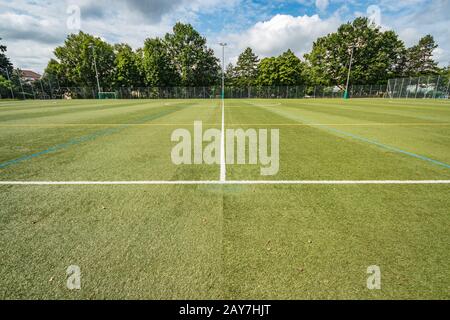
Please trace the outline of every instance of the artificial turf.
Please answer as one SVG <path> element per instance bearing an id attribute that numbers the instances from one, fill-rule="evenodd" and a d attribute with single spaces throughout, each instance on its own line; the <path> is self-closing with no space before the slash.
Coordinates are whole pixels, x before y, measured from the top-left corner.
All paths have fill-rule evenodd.
<path id="1" fill-rule="evenodd" d="M 449 185 L 118 185 L 0 186 L 0 298 L 89 299 L 127 298 L 178 299 L 341 299 L 450 298 L 450 253 Z M 0 102 L 0 181 L 117 181 L 162 180 L 219 180 L 219 165 L 174 165 L 171 160 L 171 134 L 177 127 L 192 130 L 194 121 L 203 121 L 204 129 L 221 127 L 220 100 L 75 100 L 71 101 L 50 101 Z M 368 99 L 340 100 L 225 100 L 225 124 L 227 128 L 280 129 L 280 170 L 276 176 L 260 176 L 260 165 L 227 165 L 227 180 L 450 180 L 450 105 L 449 101 Z M 66 286 L 66 268 L 70 265 L 81 266 L 83 288 L 71 292 Z M 368 290 L 366 286 L 369 265 L 379 265 L 382 272 L 382 290 Z"/>

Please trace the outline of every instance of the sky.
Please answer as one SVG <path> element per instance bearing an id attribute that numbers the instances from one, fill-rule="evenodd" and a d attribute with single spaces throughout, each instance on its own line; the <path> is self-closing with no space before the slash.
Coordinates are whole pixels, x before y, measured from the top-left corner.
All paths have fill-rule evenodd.
<path id="1" fill-rule="evenodd" d="M 62 45 L 68 34 L 76 33 L 80 30 L 97 36 L 111 43 L 127 43 L 136 49 L 142 46 L 145 39 L 150 37 L 161 36 L 171 31 L 173 25 L 178 21 L 191 24 L 203 35 L 207 38 L 208 46 L 215 50 L 217 56 L 221 58 L 221 49 L 218 43 L 227 42 L 226 62 L 236 62 L 238 55 L 249 45 L 260 58 L 279 54 L 289 49 L 293 50 L 300 58 L 311 49 L 314 40 L 336 30 L 339 25 L 360 16 L 368 16 L 385 30 L 395 30 L 408 47 L 416 44 L 421 37 L 431 33 L 440 47 L 434 52 L 434 56 L 441 66 L 450 65 L 450 0 L 310 0 L 143 0 L 0 0 L 0 33 L 1 43 L 8 46 L 7 54 L 15 65 L 22 69 L 29 69 L 42 73 L 57 46 Z"/>

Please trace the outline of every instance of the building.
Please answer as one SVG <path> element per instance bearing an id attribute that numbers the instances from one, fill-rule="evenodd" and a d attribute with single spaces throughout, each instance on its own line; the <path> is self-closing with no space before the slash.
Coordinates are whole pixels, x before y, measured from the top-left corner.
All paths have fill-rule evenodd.
<path id="1" fill-rule="evenodd" d="M 41 75 L 33 71 L 29 70 L 21 70 L 21 79 L 26 82 L 32 82 L 38 80 L 42 77 Z"/>

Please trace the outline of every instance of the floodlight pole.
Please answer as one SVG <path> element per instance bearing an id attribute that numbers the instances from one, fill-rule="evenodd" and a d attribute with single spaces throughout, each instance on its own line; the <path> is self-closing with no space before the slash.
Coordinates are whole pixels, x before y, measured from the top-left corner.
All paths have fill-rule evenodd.
<path id="1" fill-rule="evenodd" d="M 225 48 L 227 45 L 227 43 L 220 43 L 220 45 L 222 48 L 222 99 L 224 99 L 225 95 L 225 60 Z"/>
<path id="2" fill-rule="evenodd" d="M 19 74 L 19 70 L 18 72 L 17 69 L 16 69 L 18 77 L 20 86 L 21 86 L 22 94 L 23 99 L 26 100 L 25 94 L 22 83 L 21 78 L 21 76 L 23 75 Z"/>
<path id="3" fill-rule="evenodd" d="M 0 68 L 2 70 L 6 71 L 7 78 L 8 80 L 11 84 L 12 85 L 12 82 L 11 82 L 7 66 L 6 68 Z M 12 97 L 12 99 L 15 99 L 12 87 L 13 86 L 10 86 L 10 90 Z"/>
<path id="4" fill-rule="evenodd" d="M 351 48 L 351 52 L 349 64 L 348 77 L 347 75 L 346 89 L 344 95 L 344 99 L 348 99 L 349 97 L 349 85 L 351 70 L 353 59 L 354 47 L 356 46 L 352 45 Z"/>
<path id="5" fill-rule="evenodd" d="M 94 68 L 95 68 L 97 84 L 98 94 L 99 95 L 100 91 L 101 93 L 99 78 L 97 67 L 95 54 L 94 45 L 93 44 L 89 46 L 92 50 L 94 64 Z"/>

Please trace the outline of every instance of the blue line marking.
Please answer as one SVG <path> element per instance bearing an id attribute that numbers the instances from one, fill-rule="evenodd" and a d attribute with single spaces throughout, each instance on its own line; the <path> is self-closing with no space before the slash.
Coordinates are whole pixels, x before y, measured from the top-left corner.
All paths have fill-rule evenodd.
<path id="1" fill-rule="evenodd" d="M 328 131 L 336 133 L 345 136 L 353 138 L 353 139 L 372 144 L 385 149 L 403 154 L 425 161 L 441 166 L 445 168 L 450 169 L 450 164 L 445 163 L 440 161 L 410 152 L 388 145 L 379 142 L 346 132 L 327 126 L 319 126 Z M 314 128 L 313 122 L 302 117 L 296 115 L 297 118 L 301 120 L 301 122 Z"/>
<path id="2" fill-rule="evenodd" d="M 67 142 L 56 145 L 51 147 L 47 149 L 33 154 L 20 157 L 15 159 L 0 163 L 0 169 L 1 169 L 30 160 L 37 157 L 65 149 L 71 146 L 76 145 L 81 143 L 95 140 L 97 138 L 117 133 L 131 126 L 128 125 L 124 125 L 117 128 L 113 128 L 100 130 L 88 135 L 87 135 L 72 139 Z M 179 106 L 174 110 L 165 110 L 158 113 L 147 116 L 139 119 L 133 122 L 135 124 L 139 124 L 151 121 L 157 119 L 174 112 L 179 110 L 180 108 Z"/>
<path id="3" fill-rule="evenodd" d="M 376 145 L 382 148 L 404 154 L 418 159 L 430 162 L 437 165 L 450 169 L 450 165 L 449 164 L 420 155 L 400 149 L 396 147 L 391 146 L 372 140 L 356 135 L 339 130 L 329 127 L 323 127 L 330 131 L 353 138 L 354 139 Z"/>

